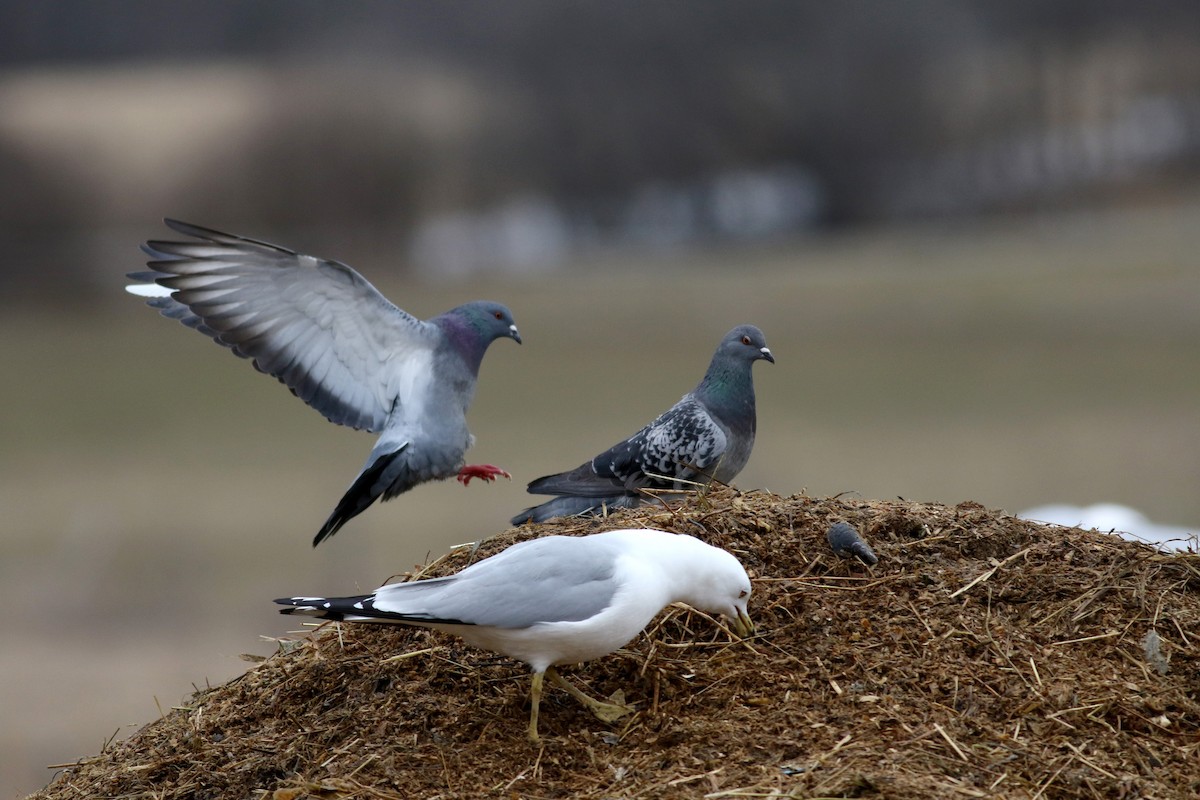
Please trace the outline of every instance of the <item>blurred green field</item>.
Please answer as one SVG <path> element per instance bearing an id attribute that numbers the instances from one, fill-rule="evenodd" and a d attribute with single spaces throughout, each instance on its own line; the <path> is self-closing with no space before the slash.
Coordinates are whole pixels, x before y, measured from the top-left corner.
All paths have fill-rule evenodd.
<path id="1" fill-rule="evenodd" d="M 120 275 L 139 264 L 134 241 L 127 262 L 96 266 L 113 277 L 111 295 L 92 303 L 71 299 L 59 308 L 6 308 L 0 321 L 1 402 L 7 413 L 0 419 L 0 593 L 10 614 L 0 684 L 0 797 L 34 790 L 51 777 L 45 766 L 96 752 L 113 732 L 127 732 L 185 698 L 193 684 L 224 681 L 245 667 L 238 654 L 272 649 L 258 638 L 295 628 L 269 602 L 277 595 L 364 591 L 451 545 L 495 533 L 530 500 L 522 488 L 532 477 L 572 467 L 640 427 L 696 384 L 720 335 L 739 322 L 762 326 L 778 362 L 756 365 L 760 438 L 740 488 L 953 502 L 969 499 L 1014 512 L 1043 502 L 1122 502 L 1163 523 L 1200 524 L 1200 362 L 1200 204 L 1134 212 L 827 237 L 775 247 L 638 260 L 604 259 L 549 277 L 455 285 L 412 284 L 386 278 L 387 257 L 353 264 L 399 305 L 423 317 L 478 296 L 508 302 L 526 343 L 496 342 L 486 359 L 470 423 L 478 440 L 471 459 L 503 465 L 515 475 L 510 485 L 430 485 L 365 513 L 317 551 L 308 542 L 364 460 L 374 438 L 329 425 L 279 386 L 204 339 L 122 295 Z"/>

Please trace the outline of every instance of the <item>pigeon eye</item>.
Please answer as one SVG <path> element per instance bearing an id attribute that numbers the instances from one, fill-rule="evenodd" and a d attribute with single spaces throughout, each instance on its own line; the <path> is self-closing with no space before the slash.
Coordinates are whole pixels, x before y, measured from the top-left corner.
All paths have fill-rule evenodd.
<path id="1" fill-rule="evenodd" d="M 741 590 L 738 596 L 740 598 L 738 599 L 743 598 L 747 596 L 748 592 L 745 590 Z"/>
<path id="2" fill-rule="evenodd" d="M 496 311 L 494 314 L 495 319 L 499 320 L 503 320 L 503 316 L 502 312 Z"/>
<path id="3" fill-rule="evenodd" d="M 741 340 L 742 345 L 751 345 L 752 343 L 751 339 L 748 335 L 744 335 Z"/>

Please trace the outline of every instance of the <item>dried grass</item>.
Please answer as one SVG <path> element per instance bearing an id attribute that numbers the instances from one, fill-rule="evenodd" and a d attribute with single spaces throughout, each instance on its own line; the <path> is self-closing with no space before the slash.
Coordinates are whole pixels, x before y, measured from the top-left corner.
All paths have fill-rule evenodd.
<path id="1" fill-rule="evenodd" d="M 641 711 L 609 728 L 559 692 L 549 691 L 541 709 L 542 749 L 525 741 L 527 676 L 524 666 L 468 647 L 450 637 L 418 629 L 326 625 L 222 686 L 198 693 L 189 703 L 64 771 L 37 798 L 260 798 L 611 797 L 1164 798 L 1200 796 L 1200 556 L 1165 555 L 1107 534 L 1037 526 L 970 503 L 953 506 L 714 491 L 671 512 L 652 507 L 597 521 L 565 521 L 503 533 L 483 543 L 480 556 L 533 536 L 645 525 L 687 532 L 737 553 L 756 581 L 751 610 L 760 634 L 742 643 L 695 612 L 672 607 L 625 649 L 567 673 L 597 696 L 621 690 Z M 826 526 L 840 518 L 857 525 L 882 558 L 872 572 L 832 559 L 824 539 Z M 427 574 L 445 574 L 466 565 L 468 551 L 442 558 Z"/>

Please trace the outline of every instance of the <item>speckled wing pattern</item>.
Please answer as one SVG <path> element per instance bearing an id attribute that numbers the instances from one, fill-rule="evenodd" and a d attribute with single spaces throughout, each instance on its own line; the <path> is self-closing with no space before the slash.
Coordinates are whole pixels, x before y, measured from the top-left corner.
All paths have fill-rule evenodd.
<path id="1" fill-rule="evenodd" d="M 426 376 L 439 330 L 396 307 L 355 270 L 338 262 L 306 256 L 279 246 L 167 219 L 170 228 L 200 240 L 191 242 L 149 241 L 143 248 L 152 258 L 149 270 L 129 274 L 133 279 L 173 290 L 170 296 L 149 298 L 148 304 L 232 349 L 236 355 L 253 360 L 256 368 L 279 379 L 299 397 L 334 423 L 375 432 L 382 430 L 390 414 Z"/>
<path id="2" fill-rule="evenodd" d="M 591 467 L 597 476 L 612 481 L 602 488 L 611 493 L 614 484 L 629 490 L 640 488 L 681 488 L 656 476 L 694 480 L 710 473 L 725 451 L 727 442 L 726 436 L 707 411 L 693 396 L 689 395 L 636 434 L 592 460 Z M 571 489 L 572 494 L 582 494 L 577 486 Z M 546 492 L 541 486 L 537 492 Z"/>

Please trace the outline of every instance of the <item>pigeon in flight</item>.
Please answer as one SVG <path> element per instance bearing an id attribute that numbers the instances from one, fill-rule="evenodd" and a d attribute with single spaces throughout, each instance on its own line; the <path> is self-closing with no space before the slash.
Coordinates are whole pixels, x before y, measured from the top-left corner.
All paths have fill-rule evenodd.
<path id="1" fill-rule="evenodd" d="M 868 566 L 873 566 L 878 562 L 878 558 L 871 548 L 861 537 L 855 527 L 845 522 L 837 522 L 830 526 L 827 532 L 827 540 L 834 554 L 841 558 L 851 559 L 855 558 Z"/>
<path id="2" fill-rule="evenodd" d="M 556 672 L 554 666 L 578 663 L 607 655 L 633 639 L 667 605 L 679 601 L 710 614 L 724 616 L 737 636 L 747 637 L 755 631 L 747 609 L 752 585 L 743 567 L 732 554 L 687 535 L 649 529 L 625 529 L 579 537 L 549 536 L 518 543 L 449 577 L 388 584 L 368 595 L 338 598 L 300 597 L 277 599 L 281 612 L 329 620 L 422 626 L 457 635 L 470 644 L 526 662 L 533 671 L 528 739 L 538 743 L 538 715 L 544 677 L 548 678 L 609 723 L 632 709 L 589 697 Z"/>
<path id="3" fill-rule="evenodd" d="M 390 499 L 423 482 L 455 476 L 465 485 L 474 477 L 489 481 L 508 472 L 491 465 L 464 465 L 464 452 L 474 443 L 464 418 L 473 396 L 481 361 L 490 343 L 501 337 L 522 341 L 509 309 L 496 302 L 480 301 L 464 304 L 424 322 L 393 305 L 355 270 L 339 262 L 311 257 L 268 243 L 167 219 L 168 227 L 197 241 L 148 241 L 142 248 L 150 257 L 149 270 L 128 273 L 137 283 L 125 288 L 165 315 L 201 332 L 274 377 L 331 422 L 380 434 L 367 462 L 314 539 L 314 547 L 379 498 Z"/>
<path id="4" fill-rule="evenodd" d="M 755 397 L 751 366 L 757 360 L 775 361 L 761 330 L 751 324 L 736 327 L 723 337 L 700 384 L 671 408 L 634 435 L 573 470 L 540 478 L 527 485 L 530 494 L 558 495 L 553 499 L 525 510 L 512 519 L 514 526 L 529 522 L 541 523 L 556 517 L 603 513 L 611 509 L 636 507 L 644 500 L 644 490 L 680 491 L 715 480 L 728 484 L 748 462 L 754 442 L 756 427 Z"/>

